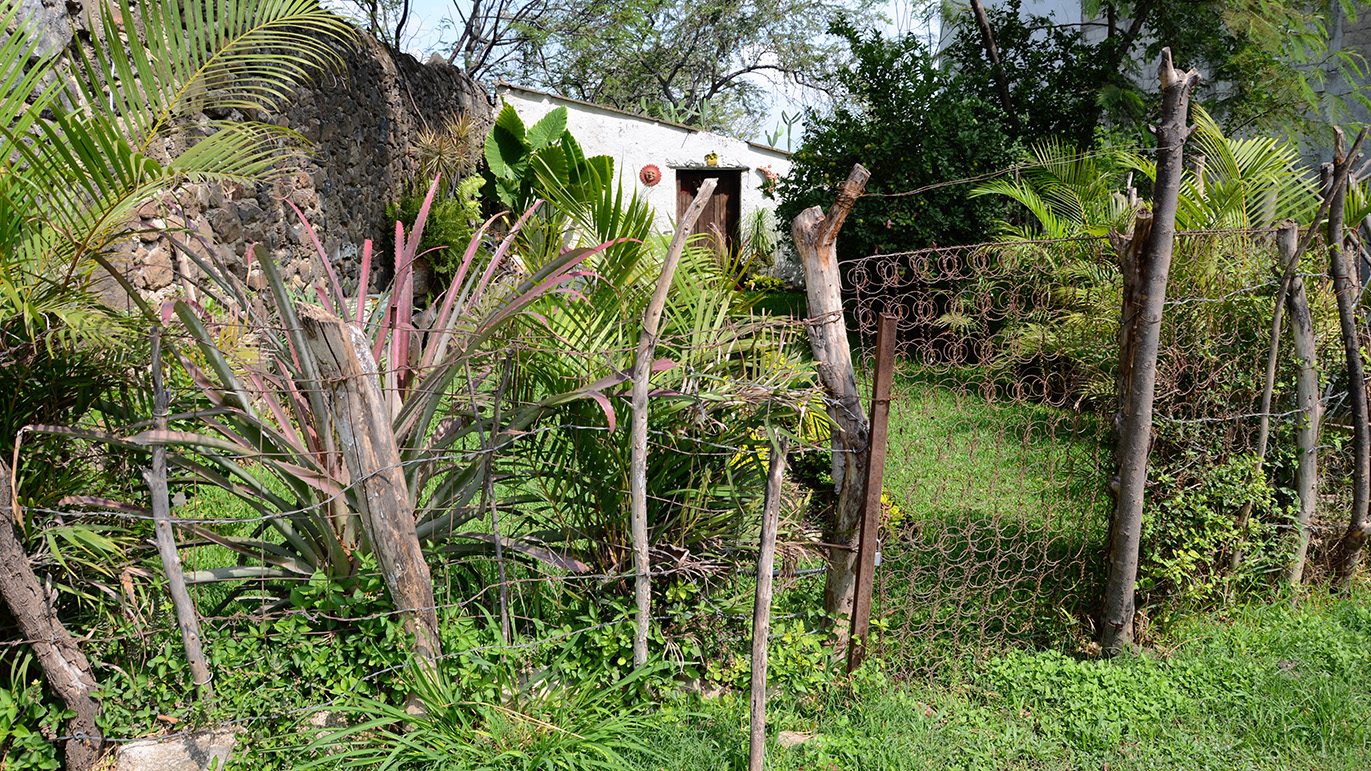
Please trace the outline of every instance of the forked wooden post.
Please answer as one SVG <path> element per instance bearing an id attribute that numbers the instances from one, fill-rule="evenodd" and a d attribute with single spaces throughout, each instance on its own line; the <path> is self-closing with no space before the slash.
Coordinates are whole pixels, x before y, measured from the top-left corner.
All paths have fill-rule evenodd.
<path id="1" fill-rule="evenodd" d="M 869 629 L 881 513 L 881 498 L 887 447 L 888 424 L 897 332 L 896 316 L 882 313 L 878 331 L 874 381 L 870 413 L 869 447 L 864 481 L 865 499 L 861 516 L 859 545 L 851 633 L 848 649 L 847 671 L 851 673 L 859 667 L 865 656 Z"/>
<path id="2" fill-rule="evenodd" d="M 198 689 L 202 700 L 208 702 L 213 698 L 212 677 L 203 651 L 201 631 L 194 603 L 188 591 L 171 520 L 167 472 L 166 445 L 158 443 L 151 447 L 151 468 L 143 472 L 150 489 L 156 544 L 167 579 L 179 630 L 194 682 Z M 152 374 L 154 394 L 154 426 L 159 431 L 166 431 L 169 405 L 169 396 L 164 388 L 161 365 L 161 327 L 153 326 L 151 336 Z"/>
<path id="3" fill-rule="evenodd" d="M 805 273 L 810 341 L 819 377 L 828 398 L 828 411 L 833 423 L 832 446 L 833 475 L 838 501 L 835 520 L 825 538 L 831 543 L 825 589 L 825 611 L 834 619 L 839 648 L 846 644 L 854 596 L 857 529 L 864 500 L 864 480 L 868 427 L 855 377 L 843 311 L 836 248 L 836 237 L 870 177 L 869 171 L 857 163 L 839 191 L 838 197 L 826 217 L 818 206 L 802 211 L 792 223 L 792 233 Z"/>
<path id="4" fill-rule="evenodd" d="M 644 313 L 633 373 L 632 402 L 630 492 L 632 537 L 635 569 L 636 628 L 634 642 L 634 665 L 639 668 L 647 662 L 647 640 L 650 627 L 651 606 L 650 587 L 650 560 L 647 525 L 646 498 L 647 421 L 648 388 L 660 320 L 675 271 L 694 226 L 717 184 L 717 179 L 711 178 L 703 181 L 696 196 L 681 219 L 667 253 L 654 292 Z"/>
<path id="5" fill-rule="evenodd" d="M 1106 653 L 1113 656 L 1133 641 L 1134 604 L 1151 436 L 1157 360 L 1182 177 L 1183 148 L 1191 130 L 1186 126 L 1189 100 L 1201 80 L 1199 72 L 1174 69 L 1170 49 L 1163 49 L 1159 72 L 1162 97 L 1162 118 L 1155 131 L 1158 141 L 1153 218 L 1142 259 L 1143 282 L 1137 295 L 1132 330 L 1134 348 L 1127 366 L 1131 366 L 1126 393 L 1127 402 L 1118 449 L 1119 487 L 1110 536 L 1110 565 L 1105 591 L 1101 642 Z"/>
<path id="6" fill-rule="evenodd" d="M 370 347 L 361 331 L 313 304 L 298 303 L 296 309 L 309 353 L 315 360 L 352 485 L 356 487 L 360 519 L 395 605 L 405 613 L 406 625 L 415 638 L 415 653 L 422 661 L 433 662 L 441 654 L 431 575 L 415 531 L 415 520 L 391 424 L 390 411 L 382 393 Z"/>
<path id="7" fill-rule="evenodd" d="M 781 488 L 787 462 L 788 442 L 781 438 L 772 448 L 764 506 L 757 570 L 757 583 L 753 617 L 751 670 L 749 771 L 763 771 L 765 750 L 765 722 L 769 625 L 769 615 L 773 591 L 774 559 L 779 515 Z"/>

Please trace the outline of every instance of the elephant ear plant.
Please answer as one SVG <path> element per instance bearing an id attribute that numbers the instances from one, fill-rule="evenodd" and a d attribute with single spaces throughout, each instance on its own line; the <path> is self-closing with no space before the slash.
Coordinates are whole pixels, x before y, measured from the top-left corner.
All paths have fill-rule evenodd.
<path id="1" fill-rule="evenodd" d="M 174 407 L 169 430 L 145 430 L 126 435 L 75 428 L 43 427 L 43 431 L 90 439 L 140 451 L 164 444 L 171 466 L 183 472 L 182 480 L 221 488 L 255 508 L 264 524 L 252 538 L 227 533 L 206 523 L 185 525 L 200 537 L 259 563 L 207 569 L 187 574 L 192 582 L 353 575 L 369 546 L 360 535 L 356 490 L 334 440 L 334 427 L 322 393 L 318 367 L 303 338 L 297 309 L 309 301 L 293 298 L 273 261 L 259 248 L 255 251 L 269 290 L 261 301 L 221 264 L 198 263 L 210 280 L 204 292 L 216 310 L 180 300 L 163 307 L 163 322 L 178 317 L 191 344 L 177 356 L 192 386 Z M 314 304 L 363 331 L 371 347 L 414 510 L 422 513 L 416 525 L 420 539 L 463 539 L 474 543 L 467 550 L 488 548 L 498 541 L 505 550 L 574 570 L 582 567 L 535 542 L 458 529 L 479 514 L 470 504 L 485 487 L 489 467 L 477 447 L 492 451 L 530 429 L 547 410 L 588 397 L 610 408 L 599 390 L 615 384 L 608 381 L 581 385 L 502 412 L 492 407 L 490 389 L 480 387 L 492 372 L 485 362 L 496 342 L 528 317 L 529 307 L 538 298 L 561 293 L 578 298 L 577 283 L 588 277 L 579 265 L 609 244 L 566 251 L 526 279 L 499 275 L 530 209 L 491 253 L 482 253 L 482 237 L 495 220 L 486 223 L 471 241 L 449 288 L 436 299 L 432 323 L 422 330 L 415 324 L 410 278 L 427 214 L 439 182 L 435 181 L 411 233 L 397 223 L 394 282 L 373 313 L 367 314 L 365 293 L 350 301 L 319 246 L 328 282 L 311 288 Z M 229 356 L 220 346 L 225 327 L 244 329 L 257 350 L 251 356 Z M 369 240 L 364 246 L 360 287 L 367 286 L 372 254 Z"/>

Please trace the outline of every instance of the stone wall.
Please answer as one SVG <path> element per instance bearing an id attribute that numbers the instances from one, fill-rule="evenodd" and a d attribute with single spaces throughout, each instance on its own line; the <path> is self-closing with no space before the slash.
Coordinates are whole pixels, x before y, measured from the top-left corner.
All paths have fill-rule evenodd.
<path id="1" fill-rule="evenodd" d="M 179 253 L 159 230 L 171 228 L 171 235 L 203 257 L 212 252 L 253 284 L 261 283 L 257 270 L 249 271 L 248 245 L 260 243 L 275 256 L 287 282 L 299 287 L 317 278 L 321 271 L 314 246 L 290 204 L 301 210 L 318 235 L 349 292 L 356 291 L 362 245 L 368 237 L 377 243 L 371 289 L 387 277 L 393 257 L 378 252 L 395 225 L 384 217 L 386 204 L 395 201 L 416 176 L 417 161 L 411 152 L 417 131 L 455 114 L 476 115 L 482 134 L 493 118 L 487 92 L 458 69 L 436 60 L 424 65 L 407 54 L 394 54 L 365 34 L 351 48 L 339 51 L 345 62 L 344 70 L 322 73 L 310 86 L 299 88 L 281 113 L 244 116 L 238 113 L 210 116 L 216 119 L 246 118 L 265 121 L 297 131 L 311 143 L 310 153 L 295 170 L 272 184 L 188 184 L 140 207 L 133 227 L 142 234 L 115 246 L 115 258 L 135 287 L 154 300 L 173 293 L 176 286 L 198 278 L 194 262 Z M 129 299 L 109 281 L 105 291 L 110 302 L 127 307 Z M 190 139 L 205 129 L 190 129 Z"/>

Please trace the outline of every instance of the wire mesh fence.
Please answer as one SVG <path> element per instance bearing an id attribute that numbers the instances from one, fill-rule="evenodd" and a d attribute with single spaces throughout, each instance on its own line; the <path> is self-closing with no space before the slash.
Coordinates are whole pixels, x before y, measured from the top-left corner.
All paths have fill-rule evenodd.
<path id="1" fill-rule="evenodd" d="M 1119 315 L 1123 289 L 1117 258 L 1106 238 L 1079 238 L 1053 241 L 1007 242 L 868 256 L 845 267 L 857 338 L 869 350 L 881 312 L 898 316 L 901 361 L 893 401 L 886 527 L 876 594 L 885 629 L 880 656 L 900 672 L 925 676 L 968 657 L 1024 644 L 1088 649 L 1107 566 L 1108 527 L 1113 506 L 1115 414 L 1119 390 Z M 1291 354 L 1282 351 L 1272 408 L 1273 446 L 1263 469 L 1254 456 L 1278 277 L 1272 233 L 1266 229 L 1179 234 L 1163 322 L 1139 605 L 1143 638 L 1149 614 L 1163 614 L 1171 603 L 1269 585 L 1288 556 L 1291 537 L 1293 428 L 1302 417 L 1294 407 Z M 1336 530 L 1346 513 L 1338 405 L 1345 391 L 1335 310 L 1318 252 L 1300 267 L 1309 292 L 1324 380 L 1323 499 L 1313 534 Z M 1244 503 L 1257 504 L 1249 522 L 1239 522 Z"/>

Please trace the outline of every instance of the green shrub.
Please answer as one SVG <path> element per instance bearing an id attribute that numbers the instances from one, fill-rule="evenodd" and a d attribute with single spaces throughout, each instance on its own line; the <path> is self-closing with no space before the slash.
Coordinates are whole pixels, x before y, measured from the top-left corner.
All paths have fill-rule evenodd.
<path id="1" fill-rule="evenodd" d="M 61 733 L 61 723 L 75 714 L 55 705 L 52 700 L 45 698 L 42 685 L 33 666 L 34 660 L 29 652 L 9 650 L 4 658 L 9 658 L 8 679 L 0 682 L 0 759 L 0 769 L 7 771 L 53 771 L 62 767 L 58 757 L 58 744 L 51 739 Z"/>
<path id="2" fill-rule="evenodd" d="M 457 272 L 473 236 L 481 223 L 481 209 L 480 194 L 486 182 L 481 176 L 471 176 L 456 184 L 451 197 L 438 197 L 431 206 L 419 246 L 419 253 L 431 268 L 438 281 L 435 293 L 445 286 Z M 387 220 L 403 222 L 408 232 L 412 228 L 425 200 L 423 192 L 405 196 L 400 203 L 387 205 Z"/>

